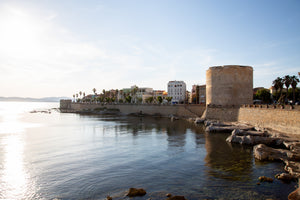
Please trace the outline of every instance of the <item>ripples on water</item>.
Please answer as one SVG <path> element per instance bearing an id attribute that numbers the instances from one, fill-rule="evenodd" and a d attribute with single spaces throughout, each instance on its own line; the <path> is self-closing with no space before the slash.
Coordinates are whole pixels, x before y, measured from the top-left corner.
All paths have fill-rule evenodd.
<path id="1" fill-rule="evenodd" d="M 58 107 L 58 104 L 44 103 L 11 103 L 0 102 L 0 199 L 103 199 L 109 194 L 115 199 L 123 199 L 127 189 L 131 187 L 144 187 L 148 193 L 146 196 L 138 199 L 165 199 L 165 193 L 183 195 L 189 199 L 286 199 L 288 194 L 294 190 L 295 183 L 285 184 L 277 180 L 272 183 L 264 183 L 256 185 L 259 176 L 265 175 L 271 177 L 278 173 L 283 171 L 281 163 L 267 163 L 255 162 L 252 155 L 252 148 L 236 145 L 227 144 L 224 139 L 228 136 L 224 134 L 205 134 L 201 125 L 197 127 L 184 121 L 171 122 L 169 119 L 145 117 L 141 118 L 124 116 L 100 116 L 52 113 L 29 113 L 36 109 Z"/>

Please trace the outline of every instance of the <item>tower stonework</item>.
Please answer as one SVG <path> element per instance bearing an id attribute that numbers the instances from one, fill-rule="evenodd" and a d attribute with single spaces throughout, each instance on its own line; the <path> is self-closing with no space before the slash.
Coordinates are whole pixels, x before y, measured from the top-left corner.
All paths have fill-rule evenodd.
<path id="1" fill-rule="evenodd" d="M 253 104 L 253 68 L 249 66 L 231 65 L 225 65 L 221 66 L 210 67 L 206 72 L 206 104 L 226 106 L 238 106 L 242 104 Z"/>

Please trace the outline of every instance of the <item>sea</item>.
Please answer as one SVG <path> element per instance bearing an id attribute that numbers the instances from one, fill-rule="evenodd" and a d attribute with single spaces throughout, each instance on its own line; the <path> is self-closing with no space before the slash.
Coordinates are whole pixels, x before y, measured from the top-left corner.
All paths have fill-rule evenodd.
<path id="1" fill-rule="evenodd" d="M 168 118 L 144 117 L 117 115 L 95 115 L 64 113 L 58 111 L 59 103 L 37 102 L 0 102 L 0 199 L 41 199 L 50 200 L 105 199 L 108 195 L 115 199 L 130 199 L 125 196 L 129 188 L 144 188 L 148 194 L 142 197 L 136 197 L 131 199 L 166 199 L 166 194 L 181 195 L 190 200 L 197 199 L 287 199 L 288 194 L 296 189 L 297 183 L 285 183 L 275 179 L 275 175 L 284 171 L 282 162 L 259 162 L 254 159 L 252 147 L 230 144 L 225 141 L 229 134 L 223 133 L 213 134 L 205 133 L 205 127 L 182 120 L 172 121 Z M 259 182 L 260 175 L 274 178 L 273 183 Z"/>

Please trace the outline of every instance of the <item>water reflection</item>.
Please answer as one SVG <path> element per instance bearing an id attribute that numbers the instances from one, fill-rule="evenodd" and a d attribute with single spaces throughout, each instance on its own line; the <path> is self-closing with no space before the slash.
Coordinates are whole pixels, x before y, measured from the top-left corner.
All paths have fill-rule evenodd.
<path id="1" fill-rule="evenodd" d="M 24 148 L 24 143 L 22 137 L 19 135 L 10 135 L 2 139 L 1 146 L 2 147 L 1 152 L 3 156 L 3 162 L 1 166 L 2 167 L 1 180 L 1 189 L 3 193 L 1 193 L 1 198 L 10 199 L 23 199 L 26 195 L 28 193 L 27 188 L 28 183 L 27 182 L 28 178 L 24 168 L 23 160 Z"/>
<path id="2" fill-rule="evenodd" d="M 232 144 L 226 143 L 225 139 L 229 135 L 225 134 L 205 134 L 206 142 L 205 146 L 207 153 L 205 158 L 206 166 L 209 167 L 207 171 L 208 175 L 217 178 L 232 180 L 246 181 L 250 179 L 249 175 L 252 171 L 252 158 L 251 149 L 240 145 L 235 145 L 233 149 Z"/>

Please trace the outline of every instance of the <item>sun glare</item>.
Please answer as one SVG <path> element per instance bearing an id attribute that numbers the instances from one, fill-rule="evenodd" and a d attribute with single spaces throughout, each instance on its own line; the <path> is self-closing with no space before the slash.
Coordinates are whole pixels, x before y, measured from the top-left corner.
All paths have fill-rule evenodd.
<path id="1" fill-rule="evenodd" d="M 25 13 L 18 11 L 11 10 L 1 14 L 0 20 L 0 38 L 2 49 L 11 56 L 26 57 L 35 54 L 39 52 L 39 27 L 37 22 L 30 16 Z"/>

